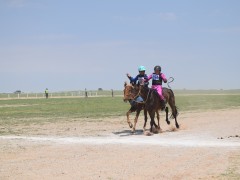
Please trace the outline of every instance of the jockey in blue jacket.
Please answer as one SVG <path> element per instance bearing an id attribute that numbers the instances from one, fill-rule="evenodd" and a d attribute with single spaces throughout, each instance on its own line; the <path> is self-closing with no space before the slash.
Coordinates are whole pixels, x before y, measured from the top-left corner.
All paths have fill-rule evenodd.
<path id="1" fill-rule="evenodd" d="M 148 85 L 148 83 L 146 83 L 146 81 L 148 78 L 147 74 L 145 74 L 146 68 L 143 66 L 139 66 L 138 69 L 139 73 L 135 78 L 131 77 L 131 75 L 127 73 L 127 77 L 129 78 L 130 82 L 130 83 L 142 85 Z"/>
<path id="2" fill-rule="evenodd" d="M 135 84 L 141 85 L 148 86 L 148 82 L 147 81 L 148 77 L 146 73 L 145 75 L 146 68 L 143 66 L 139 66 L 138 69 L 139 73 L 135 78 L 131 77 L 131 76 L 128 72 L 127 75 L 128 79 L 129 77 L 130 83 Z M 137 98 L 131 102 L 130 101 L 131 105 L 134 105 L 134 101 L 138 102 L 142 102 L 144 101 L 142 97 L 141 96 L 137 96 L 139 97 L 135 97 Z"/>

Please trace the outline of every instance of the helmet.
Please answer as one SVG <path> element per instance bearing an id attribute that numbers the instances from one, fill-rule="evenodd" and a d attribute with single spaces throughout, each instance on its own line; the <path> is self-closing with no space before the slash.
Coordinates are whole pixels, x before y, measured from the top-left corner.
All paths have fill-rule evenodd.
<path id="1" fill-rule="evenodd" d="M 138 71 L 146 71 L 146 68 L 143 66 L 139 66 L 138 69 Z"/>
<path id="2" fill-rule="evenodd" d="M 154 67 L 154 71 L 158 70 L 161 71 L 161 67 L 158 65 Z"/>

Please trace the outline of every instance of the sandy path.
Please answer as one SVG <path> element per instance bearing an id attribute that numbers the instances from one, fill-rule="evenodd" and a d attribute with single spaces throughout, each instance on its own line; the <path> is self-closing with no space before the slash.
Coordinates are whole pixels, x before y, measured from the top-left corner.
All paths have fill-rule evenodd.
<path id="1" fill-rule="evenodd" d="M 31 142 L 48 143 L 64 144 L 68 144 L 73 145 L 71 144 L 102 145 L 117 145 L 115 144 L 124 145 L 153 145 L 157 146 L 176 147 L 207 147 L 236 148 L 240 148 L 240 140 L 238 140 L 238 137 L 231 137 L 231 139 L 205 139 L 207 138 L 191 136 L 191 137 L 181 135 L 181 133 L 174 133 L 175 136 L 167 135 L 161 136 L 161 138 L 158 136 L 151 137 L 143 136 L 120 137 L 110 137 L 112 136 L 106 137 L 52 137 L 44 136 L 40 137 L 22 136 L 4 136 L 0 137 L 0 139 L 5 140 L 23 140 Z"/>
<path id="2" fill-rule="evenodd" d="M 199 113 L 187 113 L 183 114 L 178 118 L 182 128 L 176 132 L 173 126 L 167 126 L 165 122 L 161 122 L 163 133 L 153 135 L 149 137 L 143 135 L 140 129 L 135 136 L 131 134 L 123 116 L 119 119 L 110 119 L 103 123 L 87 122 L 84 124 L 76 122 L 58 124 L 52 132 L 51 130 L 54 125 L 49 124 L 38 127 L 38 131 L 36 134 L 34 128 L 30 131 L 25 132 L 19 136 L 0 136 L 0 179 L 240 179 L 240 173 L 240 129 L 240 109 L 227 110 Z M 137 128 L 142 127 L 142 117 Z"/>

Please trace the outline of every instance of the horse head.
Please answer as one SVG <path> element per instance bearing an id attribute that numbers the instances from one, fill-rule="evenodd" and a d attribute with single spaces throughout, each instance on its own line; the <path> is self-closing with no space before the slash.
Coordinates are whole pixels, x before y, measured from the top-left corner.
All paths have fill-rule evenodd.
<path id="1" fill-rule="evenodd" d="M 124 97 L 123 98 L 124 102 L 128 102 L 126 101 L 134 99 L 134 93 L 133 95 L 134 88 L 133 84 L 128 84 L 126 81 L 124 84 Z"/>

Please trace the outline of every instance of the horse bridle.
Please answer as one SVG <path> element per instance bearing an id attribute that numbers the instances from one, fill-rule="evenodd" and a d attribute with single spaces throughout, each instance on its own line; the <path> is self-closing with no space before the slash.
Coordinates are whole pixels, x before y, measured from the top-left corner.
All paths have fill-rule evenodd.
<path id="1" fill-rule="evenodd" d="M 132 93 L 133 94 L 131 90 L 129 94 L 127 95 L 131 97 L 132 97 Z M 125 91 L 124 89 L 124 95 L 125 93 L 126 89 Z M 136 97 L 133 97 L 134 100 Z M 131 87 L 133 87 L 132 84 Z M 126 85 L 129 86 L 131 85 Z M 131 99 L 130 98 L 130 100 L 131 100 Z"/>
<path id="2" fill-rule="evenodd" d="M 135 100 L 139 95 L 140 97 L 142 85 L 139 89 L 138 94 L 133 98 L 133 102 L 134 101 L 137 103 L 141 104 L 145 104 L 148 100 L 150 92 L 150 88 L 149 87 L 148 92 L 146 100 L 142 102 L 138 102 Z"/>

